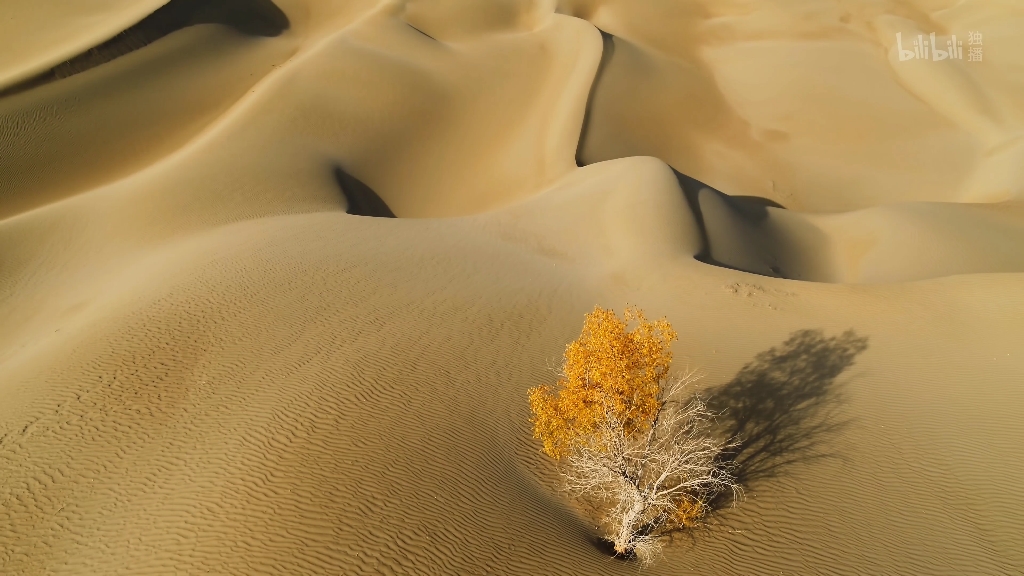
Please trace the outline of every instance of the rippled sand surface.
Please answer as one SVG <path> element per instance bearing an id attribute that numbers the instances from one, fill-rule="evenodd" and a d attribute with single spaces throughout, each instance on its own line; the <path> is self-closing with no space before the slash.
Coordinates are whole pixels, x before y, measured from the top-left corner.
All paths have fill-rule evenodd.
<path id="1" fill-rule="evenodd" d="M 594 523 L 557 492 L 554 471 L 530 438 L 525 390 L 556 378 L 551 370 L 592 306 L 639 305 L 677 327 L 676 362 L 705 370 L 704 391 L 722 413 L 720 426 L 747 438 L 739 469 L 747 499 L 713 515 L 706 529 L 677 537 L 650 574 L 1014 574 L 1024 572 L 1024 447 L 1024 9 L 1011 1 L 818 0 L 175 0 L 164 2 L 9 0 L 0 12 L 0 574 L 633 574 L 636 565 L 611 559 L 594 544 Z M 954 34 L 963 42 L 963 59 L 901 59 L 900 49 L 934 32 L 942 44 Z"/>

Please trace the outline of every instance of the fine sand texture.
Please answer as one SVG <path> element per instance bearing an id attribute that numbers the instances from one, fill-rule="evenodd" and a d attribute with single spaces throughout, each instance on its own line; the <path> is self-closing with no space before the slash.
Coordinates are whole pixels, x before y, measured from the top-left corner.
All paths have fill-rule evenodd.
<path id="1" fill-rule="evenodd" d="M 1024 573 L 1024 23 L 1024 7 L 1010 0 L 314 0 L 120 1 L 5 0 L 0 13 L 0 574 L 509 574 L 637 574 L 636 564 L 609 557 L 596 542 L 595 522 L 557 490 L 557 472 L 531 437 L 526 389 L 554 381 L 561 354 L 593 307 L 639 306 L 677 328 L 676 366 L 702 369 L 699 390 L 720 413 L 718 431 L 743 438 L 736 465 L 746 498 L 711 515 L 705 528 L 676 535 L 651 575 L 1003 575 Z M 964 39 L 963 61 L 900 60 L 896 41 L 933 33 Z M 968 33 L 983 33 L 983 61 L 967 60 Z"/>

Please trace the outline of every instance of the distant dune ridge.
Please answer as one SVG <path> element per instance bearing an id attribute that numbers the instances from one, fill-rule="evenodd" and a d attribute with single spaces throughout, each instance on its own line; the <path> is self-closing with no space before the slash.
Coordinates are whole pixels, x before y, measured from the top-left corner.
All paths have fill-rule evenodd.
<path id="1" fill-rule="evenodd" d="M 1 97 L 30 89 L 50 82 L 77 74 L 139 49 L 177 30 L 200 24 L 220 24 L 228 26 L 244 34 L 258 36 L 277 36 L 289 27 L 287 16 L 270 0 L 172 0 L 141 21 L 107 41 L 40 74 L 12 85 L 0 92 Z"/>
<path id="2" fill-rule="evenodd" d="M 602 552 L 590 517 L 557 494 L 553 470 L 530 437 L 525 390 L 546 382 L 588 310 L 636 304 L 679 329 L 675 363 L 705 369 L 704 391 L 722 414 L 721 431 L 747 437 L 736 456 L 747 497 L 739 507 L 714 514 L 709 526 L 671 543 L 651 574 L 1012 574 L 1024 571 L 1021 477 L 1024 386 L 1024 9 L 1011 2 L 916 0 L 830 3 L 720 0 L 173 0 L 169 2 L 10 0 L 0 18 L 0 568 L 5 574 L 475 574 L 627 574 L 637 569 Z M 968 36 L 981 33 L 982 61 L 900 61 L 895 36 Z"/>

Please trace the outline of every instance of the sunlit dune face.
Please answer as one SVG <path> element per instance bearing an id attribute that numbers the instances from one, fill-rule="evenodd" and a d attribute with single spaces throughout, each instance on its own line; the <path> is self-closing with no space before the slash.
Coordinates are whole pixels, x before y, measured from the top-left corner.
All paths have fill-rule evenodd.
<path id="1" fill-rule="evenodd" d="M 889 207 L 908 202 L 1013 202 L 1020 192 L 1019 102 L 1012 79 L 992 73 L 1011 65 L 998 55 L 983 62 L 901 60 L 901 42 L 930 22 L 913 4 L 889 10 L 870 5 L 844 10 L 784 2 L 755 8 L 740 3 L 586 2 L 424 0 L 339 9 L 285 1 L 297 24 L 272 3 L 222 0 L 214 6 L 174 0 L 117 37 L 29 82 L 10 84 L 0 103 L 6 124 L 2 217 L 126 178 L 159 180 L 158 188 L 193 174 L 216 171 L 219 190 L 244 189 L 260 197 L 263 213 L 291 212 L 297 199 L 308 209 L 336 209 L 346 202 L 330 171 L 336 165 L 361 182 L 398 217 L 466 216 L 498 210 L 557 187 L 578 166 L 636 156 L 654 156 L 702 185 L 731 197 L 763 198 L 774 206 L 752 221 L 691 190 L 689 203 L 705 232 L 701 261 L 773 276 L 824 282 L 877 282 L 910 280 L 968 272 L 1017 270 L 1023 265 L 1015 255 L 1003 256 L 995 244 L 1020 242 L 1019 225 L 999 226 L 1005 236 L 967 234 L 968 253 L 996 255 L 977 259 L 921 257 L 932 241 L 908 243 L 872 223 L 892 211 L 922 213 L 925 236 L 947 234 L 934 210 Z M 951 34 L 990 13 L 945 12 L 935 24 Z M 965 212 L 959 230 L 989 225 L 974 212 Z M 844 219 L 824 216 L 846 212 L 863 225 L 851 236 Z M 73 150 L 97 132 L 105 137 L 84 154 Z M 1017 42 L 996 33 L 988 42 Z"/>

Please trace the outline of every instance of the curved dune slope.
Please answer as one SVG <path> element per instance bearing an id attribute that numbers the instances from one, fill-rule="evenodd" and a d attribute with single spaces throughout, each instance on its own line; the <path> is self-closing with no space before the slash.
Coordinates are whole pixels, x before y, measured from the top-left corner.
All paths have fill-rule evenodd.
<path id="1" fill-rule="evenodd" d="M 12 392 L 28 396 L 29 428 L 4 435 L 4 502 L 12 520 L 1 531 L 4 565 L 17 574 L 59 565 L 72 572 L 100 569 L 106 573 L 210 569 L 222 573 L 282 572 L 473 573 L 501 564 L 531 573 L 551 569 L 548 543 L 561 540 L 567 552 L 553 564 L 571 572 L 581 557 L 590 571 L 608 572 L 607 561 L 586 542 L 586 530 L 530 471 L 540 461 L 527 439 L 522 394 L 548 375 L 540 359 L 565 336 L 581 311 L 573 282 L 539 261 L 493 240 L 467 252 L 458 234 L 443 242 L 461 256 L 453 260 L 435 243 L 417 242 L 448 227 L 393 220 L 384 241 L 377 219 L 325 215 L 242 224 L 201 236 L 155 256 L 154 262 L 132 275 L 130 292 L 145 299 L 134 310 L 118 310 L 120 298 L 95 302 L 87 313 L 105 326 L 92 347 L 55 372 L 28 377 Z M 425 266 L 434 270 L 412 292 L 405 288 L 408 269 Z M 480 294 L 493 288 L 497 273 L 507 296 L 494 308 Z M 59 402 L 58 413 L 37 412 L 41 396 Z M 491 271 L 487 278 L 465 274 L 470 261 Z M 38 479 L 39 470 L 62 468 L 62 478 Z M 177 527 L 195 523 L 202 528 L 183 540 Z M 148 333 L 133 346 L 116 335 Z M 63 534 L 61 514 L 78 528 Z M 522 318 L 523 310 L 548 310 L 548 314 Z M 481 380 L 482 369 L 502 374 L 500 378 Z M 64 448 L 39 450 L 59 437 Z M 265 254 L 253 260 L 251 250 L 260 244 Z M 277 358 L 274 369 L 263 362 L 269 355 Z M 500 366 L 491 363 L 495 353 L 505 357 Z M 324 235 L 340 239 L 325 248 Z M 61 553 L 44 551 L 60 541 Z M 524 348 L 522 338 L 541 337 Z"/>
<path id="2" fill-rule="evenodd" d="M 243 34 L 255 36 L 277 36 L 289 27 L 287 16 L 270 0 L 172 0 L 136 24 L 109 40 L 63 62 L 47 71 L 0 90 L 0 97 L 7 96 L 80 73 L 139 49 L 177 30 L 200 24 L 224 24 Z"/>
<path id="3" fill-rule="evenodd" d="M 237 102 L 257 81 L 294 53 L 296 39 L 257 40 L 243 37 L 224 27 L 207 25 L 188 28 L 116 60 L 83 73 L 0 100 L 0 218 L 9 217 L 123 178 L 157 161 L 181 147 Z"/>
<path id="4" fill-rule="evenodd" d="M 681 172 L 731 194 L 763 196 L 794 210 L 833 212 L 903 201 L 1003 201 L 1021 197 L 1024 165 L 1024 90 L 1021 62 L 1010 54 L 1024 46 L 1018 32 L 1024 23 L 1024 7 L 1003 3 L 965 2 L 951 8 L 924 1 L 844 3 L 773 2 L 758 4 L 736 1 L 673 2 L 617 0 L 563 0 L 560 10 L 586 19 L 613 37 L 611 54 L 598 81 L 591 108 L 592 124 L 580 149 L 585 163 L 632 155 L 657 155 Z M 897 31 L 906 39 L 935 32 L 942 37 L 982 30 L 990 51 L 984 61 L 900 61 L 895 47 Z"/>
<path id="5" fill-rule="evenodd" d="M 758 197 L 731 197 L 677 173 L 704 235 L 703 249 L 696 255 L 700 261 L 758 274 L 805 281 L 859 283 L 901 282 L 968 273 L 1024 271 L 1024 221 L 1021 217 L 1024 201 L 991 204 L 919 203 L 890 204 L 839 214 L 808 214 L 790 211 Z"/>
<path id="6" fill-rule="evenodd" d="M 743 432 L 738 471 L 747 499 L 712 515 L 707 528 L 675 538 L 650 574 L 1014 574 L 1024 570 L 1023 432 L 1024 218 L 1019 136 L 1024 117 L 1019 7 L 1008 3 L 904 1 L 845 3 L 624 0 L 276 0 L 289 28 L 268 38 L 219 24 L 192 25 L 81 72 L 0 99 L 0 574 L 636 574 L 636 565 L 605 556 L 591 518 L 556 491 L 557 473 L 530 437 L 526 389 L 554 381 L 561 353 L 593 306 L 637 305 L 677 327 L 676 365 L 701 368 L 723 432 Z M 51 18 L 66 39 L 17 40 L 20 52 L 2 52 L 0 70 L 45 70 L 129 28 L 163 5 L 92 0 L 90 10 L 45 11 L 42 3 L 17 0 L 11 13 Z M 984 29 L 987 59 L 980 63 L 898 62 L 893 35 Z M 235 21 L 257 4 L 238 0 L 218 23 Z"/>
<path id="7" fill-rule="evenodd" d="M 59 0 L 41 0 L 33 2 L 4 2 L 4 18 L 0 20 L 0 90 L 48 69 L 112 38 L 122 31 L 129 28 L 165 4 L 169 0 L 92 0 L 70 3 Z"/>

